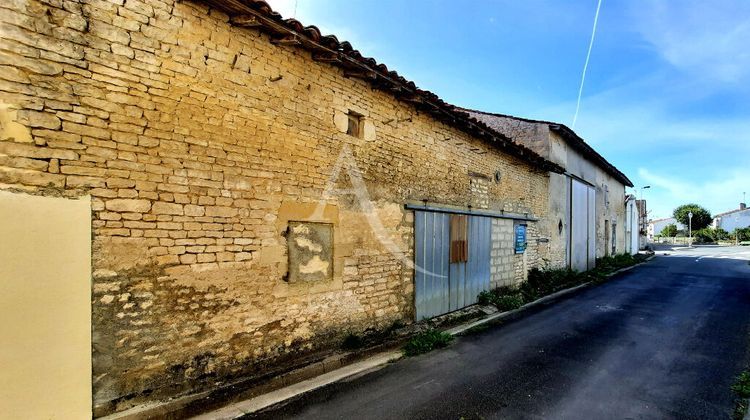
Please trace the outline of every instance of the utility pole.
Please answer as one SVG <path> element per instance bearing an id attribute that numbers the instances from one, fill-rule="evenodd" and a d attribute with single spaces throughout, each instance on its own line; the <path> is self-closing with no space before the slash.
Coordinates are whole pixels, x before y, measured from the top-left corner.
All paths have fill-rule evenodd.
<path id="1" fill-rule="evenodd" d="M 689 248 L 692 248 L 692 221 L 693 213 L 691 212 L 688 213 L 689 221 Z"/>

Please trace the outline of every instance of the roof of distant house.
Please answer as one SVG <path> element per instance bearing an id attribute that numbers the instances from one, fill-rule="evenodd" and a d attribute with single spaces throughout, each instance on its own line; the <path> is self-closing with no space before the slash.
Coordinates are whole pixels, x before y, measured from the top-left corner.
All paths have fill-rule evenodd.
<path id="1" fill-rule="evenodd" d="M 743 212 L 750 212 L 750 208 L 747 208 L 743 209 L 736 209 L 729 211 L 721 213 L 714 215 L 714 218 L 719 217 L 721 217 L 736 213 Z"/>
<path id="2" fill-rule="evenodd" d="M 652 223 L 664 221 L 671 220 L 675 220 L 674 217 L 669 217 L 667 218 L 653 219 L 648 221 L 648 223 Z"/>
<path id="3" fill-rule="evenodd" d="M 505 114 L 491 113 L 483 111 L 468 109 L 463 109 L 468 113 L 491 127 L 497 130 L 501 128 L 500 119 L 513 119 L 535 124 L 544 124 L 548 125 L 550 130 L 557 133 L 574 149 L 581 153 L 584 157 L 598 166 L 626 186 L 633 187 L 633 184 L 626 175 L 619 170 L 602 156 L 571 129 L 564 124 L 550 121 L 529 119 Z"/>
<path id="4" fill-rule="evenodd" d="M 323 35 L 316 26 L 306 26 L 294 19 L 285 19 L 265 2 L 258 0 L 202 0 L 207 4 L 227 14 L 234 26 L 255 28 L 268 34 L 273 43 L 280 45 L 293 45 L 311 51 L 313 60 L 328 63 L 343 69 L 346 77 L 358 78 L 367 81 L 375 88 L 389 93 L 399 99 L 414 105 L 418 110 L 429 114 L 436 119 L 486 141 L 506 153 L 521 159 L 541 169 L 554 172 L 563 173 L 565 168 L 543 157 L 531 149 L 515 142 L 507 136 L 471 117 L 465 112 L 439 98 L 436 94 L 418 88 L 413 81 L 408 80 L 375 59 L 363 56 L 346 41 L 339 41 L 335 35 Z"/>

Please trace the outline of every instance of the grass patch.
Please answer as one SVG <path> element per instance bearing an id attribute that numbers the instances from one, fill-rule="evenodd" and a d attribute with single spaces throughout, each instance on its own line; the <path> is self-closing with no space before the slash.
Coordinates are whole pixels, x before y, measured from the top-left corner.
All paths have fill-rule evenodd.
<path id="1" fill-rule="evenodd" d="M 406 344 L 403 349 L 405 356 L 413 356 L 429 352 L 435 349 L 446 347 L 454 338 L 451 334 L 433 329 L 433 330 L 424 331 L 412 337 Z"/>
<path id="2" fill-rule="evenodd" d="M 733 419 L 738 420 L 742 420 L 747 412 L 748 408 L 747 401 L 750 397 L 750 370 L 746 370 L 739 375 L 731 388 L 737 397 L 738 398 L 736 402 L 733 414 Z"/>

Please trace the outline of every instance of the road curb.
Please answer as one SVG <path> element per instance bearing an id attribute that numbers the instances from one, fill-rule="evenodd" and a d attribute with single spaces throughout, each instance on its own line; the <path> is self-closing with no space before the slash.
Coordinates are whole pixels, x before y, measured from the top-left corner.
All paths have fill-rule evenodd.
<path id="1" fill-rule="evenodd" d="M 362 361 L 351 364 L 324 374 L 247 400 L 241 401 L 211 412 L 192 417 L 195 420 L 225 420 L 234 419 L 243 415 L 250 414 L 291 399 L 342 380 L 351 379 L 357 376 L 366 374 L 383 367 L 389 363 L 404 357 L 402 351 L 384 352 Z"/>
<path id="2" fill-rule="evenodd" d="M 388 364 L 405 357 L 400 349 L 391 351 L 384 351 L 364 359 L 287 386 L 231 404 L 206 413 L 200 414 L 191 418 L 197 420 L 221 420 L 232 419 L 259 411 L 343 380 L 352 379 L 382 368 Z M 532 309 L 552 303 L 596 285 L 594 282 L 588 282 L 559 291 L 528 303 L 514 310 L 494 313 L 484 318 L 451 328 L 445 331 L 454 336 L 459 335 L 474 327 L 495 321 L 519 316 Z M 629 267 L 622 268 L 605 276 L 610 278 L 632 269 L 653 259 L 656 255 L 652 255 L 644 261 Z M 108 418 L 135 418 L 139 417 L 137 413 L 130 412 L 129 415 Z M 202 396 L 192 396 L 191 400 L 198 399 Z M 154 408 L 149 406 L 150 412 Z M 171 404 L 167 402 L 163 406 Z"/>
<path id="3" fill-rule="evenodd" d="M 222 420 L 235 418 L 242 415 L 253 413 L 339 381 L 363 375 L 380 368 L 391 362 L 404 358 L 402 351 L 393 351 L 379 354 L 361 362 L 350 365 L 309 380 L 266 394 L 236 404 L 219 410 L 196 417 L 195 420 Z M 457 336 L 474 327 L 507 318 L 512 318 L 534 308 L 554 302 L 594 286 L 595 282 L 587 282 L 576 286 L 556 292 L 526 304 L 515 310 L 495 313 L 484 318 L 454 327 L 444 332 Z M 644 261 L 634 265 L 620 269 L 605 276 L 610 278 L 632 269 L 653 259 L 656 255 L 652 255 Z"/>
<path id="4" fill-rule="evenodd" d="M 536 307 L 551 303 L 578 292 L 596 285 L 594 282 L 587 282 L 570 288 L 564 289 L 523 305 L 516 309 L 509 311 L 495 313 L 484 318 L 462 325 L 457 326 L 446 331 L 454 336 L 461 334 L 470 329 L 490 322 L 507 318 L 511 318 Z M 652 255 L 641 262 L 628 267 L 625 267 L 606 275 L 608 279 L 633 269 L 652 260 L 656 255 Z"/>
<path id="5" fill-rule="evenodd" d="M 594 283 L 588 282 L 570 288 L 559 291 L 523 305 L 516 309 L 508 311 L 495 313 L 484 318 L 462 325 L 449 329 L 446 332 L 452 335 L 459 335 L 472 328 L 495 321 L 519 315 L 535 307 L 550 303 L 568 295 L 589 287 Z"/>

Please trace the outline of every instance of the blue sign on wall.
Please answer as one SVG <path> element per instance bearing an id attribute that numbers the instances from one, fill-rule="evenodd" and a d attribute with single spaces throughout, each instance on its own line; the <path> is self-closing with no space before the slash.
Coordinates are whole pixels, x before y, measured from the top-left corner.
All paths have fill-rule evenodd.
<path id="1" fill-rule="evenodd" d="M 523 224 L 517 224 L 515 227 L 515 253 L 524 253 L 527 245 L 526 236 L 526 231 L 527 225 Z"/>

